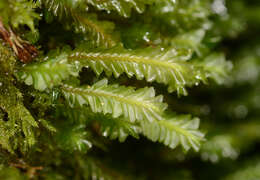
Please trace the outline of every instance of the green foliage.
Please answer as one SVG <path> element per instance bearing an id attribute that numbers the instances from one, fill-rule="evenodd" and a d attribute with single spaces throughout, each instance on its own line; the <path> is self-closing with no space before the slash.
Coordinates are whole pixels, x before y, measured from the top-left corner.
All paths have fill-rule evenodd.
<path id="1" fill-rule="evenodd" d="M 19 77 L 28 85 L 33 85 L 35 89 L 43 91 L 47 88 L 51 88 L 60 84 L 61 84 L 62 81 L 70 76 L 76 76 L 78 75 L 78 71 L 75 66 L 70 65 L 67 61 L 67 53 L 63 52 L 65 53 L 61 53 L 58 57 L 49 56 L 47 60 L 50 58 L 50 60 L 42 63 L 41 64 L 37 63 L 27 66 L 24 67 L 22 71 L 18 73 Z"/>
<path id="2" fill-rule="evenodd" d="M 202 68 L 194 65 L 186 61 L 189 59 L 190 55 L 189 51 L 183 50 L 177 50 L 173 49 L 164 52 L 159 49 L 155 49 L 151 48 L 144 50 L 133 51 L 120 49 L 121 48 L 115 48 L 101 51 L 84 53 L 85 52 L 76 52 L 71 54 L 69 60 L 82 65 L 91 67 L 98 76 L 105 70 L 106 75 L 111 76 L 113 73 L 115 77 L 119 77 L 122 73 L 126 73 L 131 78 L 134 74 L 138 80 L 146 78 L 144 79 L 149 82 L 155 81 L 159 83 L 163 83 L 169 85 L 169 92 L 177 91 L 181 96 L 181 94 L 188 95 L 185 89 L 185 85 L 189 87 L 202 81 L 206 81 L 205 73 L 204 73 Z"/>
<path id="3" fill-rule="evenodd" d="M 257 150 L 260 141 L 259 126 L 260 98 L 259 93 L 260 63 L 258 31 L 260 23 L 259 2 L 242 0 L 233 1 L 229 0 L 9 0 L 0 2 L 0 44 L 0 179 L 101 179 L 163 179 L 226 179 L 258 179 L 259 164 L 254 160 L 258 155 Z M 31 42 L 38 51 L 38 57 L 27 64 L 17 57 L 29 56 L 34 47 L 22 38 Z"/>
<path id="4" fill-rule="evenodd" d="M 63 126 L 65 127 L 60 127 L 60 129 L 58 131 L 57 140 L 56 140 L 61 148 L 69 151 L 74 151 L 76 150 L 81 151 L 85 151 L 91 148 L 92 147 L 92 143 L 86 138 L 88 138 L 88 134 L 85 130 L 85 126 L 77 126 L 73 127 L 69 126 Z"/>
<path id="5" fill-rule="evenodd" d="M 1 139 L 2 139 L 0 143 L 7 149 L 12 152 L 12 147 L 21 146 L 25 151 L 29 145 L 29 147 L 33 145 L 34 145 L 35 141 L 34 135 L 33 128 L 38 126 L 35 120 L 30 113 L 23 104 L 22 99 L 22 93 L 11 84 L 5 84 L 9 81 L 0 77 L 0 82 L 4 82 L 1 86 L 0 105 L 1 109 L 7 113 L 7 122 L 1 121 Z M 20 136 L 23 140 L 25 142 L 20 142 L 19 139 L 14 139 L 12 138 L 17 138 Z M 22 136 L 26 136 L 23 139 Z M 18 128 L 16 127 L 18 124 Z"/>
<path id="6" fill-rule="evenodd" d="M 40 17 L 34 10 L 38 5 L 32 1 L 18 0 L 7 0 L 5 1 L 1 1 L 0 4 L 0 16 L 3 21 L 5 25 L 11 24 L 14 28 L 18 28 L 21 25 L 26 25 L 32 30 L 30 31 L 35 31 L 35 22 L 34 24 L 35 19 L 39 19 Z"/>
<path id="7" fill-rule="evenodd" d="M 116 43 L 116 38 L 112 36 L 114 35 L 112 33 L 114 29 L 114 25 L 112 22 L 106 21 L 99 21 L 97 15 L 93 13 L 88 13 L 84 12 L 89 8 L 86 5 L 86 3 L 83 7 L 79 7 L 80 1 L 74 2 L 75 1 L 53 0 L 49 0 L 41 2 L 47 7 L 48 11 L 52 12 L 54 16 L 58 16 L 61 19 L 63 19 L 67 21 L 73 21 L 73 25 L 69 24 L 67 25 L 70 29 L 74 29 L 77 32 L 86 34 L 86 37 L 89 37 L 90 40 L 94 40 L 93 43 L 95 45 L 100 45 L 108 47 L 114 46 Z M 81 11 L 78 10 L 81 9 Z"/>
<path id="8" fill-rule="evenodd" d="M 73 14 L 73 18 L 75 19 L 75 31 L 78 32 L 85 33 L 95 40 L 94 45 L 101 45 L 106 47 L 110 47 L 114 46 L 117 42 L 116 37 L 113 37 L 112 33 L 114 29 L 114 25 L 112 22 L 106 21 L 98 21 L 97 16 L 96 14 L 88 14 L 84 15 L 78 14 Z"/>
<path id="9" fill-rule="evenodd" d="M 137 125 L 133 123 L 129 122 L 122 118 L 116 118 L 118 119 L 106 117 L 99 117 L 98 119 L 98 123 L 99 121 L 101 125 L 101 132 L 103 136 L 108 137 L 113 140 L 119 138 L 117 139 L 121 142 L 124 142 L 128 136 L 129 135 L 130 135 L 138 139 L 139 139 L 140 127 Z"/>
<path id="10" fill-rule="evenodd" d="M 227 62 L 225 59 L 225 56 L 222 54 L 216 53 L 208 56 L 201 62 L 200 63 L 204 68 L 207 73 L 207 77 L 211 78 L 219 84 L 223 84 L 229 75 L 228 72 L 230 72 L 233 66 L 231 62 Z"/>
<path id="11" fill-rule="evenodd" d="M 0 78 L 0 108 L 2 113 L 3 113 L 1 118 L 0 125 L 1 132 L 0 139 L 0 144 L 6 149 L 11 152 L 17 147 L 21 147 L 21 149 L 25 150 L 29 147 L 35 144 L 35 139 L 33 131 L 34 127 L 38 127 L 37 123 L 25 106 L 24 107 L 22 94 L 13 84 L 15 80 L 12 77 L 15 70 L 15 61 L 10 50 L 1 45 L 0 47 L 1 61 L 0 65 L 1 69 Z"/>
<path id="12" fill-rule="evenodd" d="M 30 85 L 34 84 L 34 87 L 39 90 L 43 90 L 60 84 L 61 81 L 65 79 L 70 75 L 77 76 L 77 72 L 83 67 L 91 67 L 97 75 L 100 75 L 104 70 L 107 76 L 113 75 L 118 78 L 121 74 L 126 73 L 130 77 L 135 75 L 137 79 L 146 79 L 146 81 L 151 82 L 155 81 L 161 83 L 169 85 L 168 91 L 171 92 L 176 91 L 180 95 L 187 95 L 186 86 L 189 87 L 196 85 L 201 81 L 206 82 L 208 76 L 220 83 L 227 77 L 227 72 L 230 70 L 231 64 L 225 61 L 224 56 L 220 54 L 213 54 L 207 57 L 201 62 L 189 62 L 190 55 L 190 51 L 182 49 L 163 51 L 156 49 L 148 48 L 150 49 L 135 51 L 125 50 L 121 48 L 114 48 L 107 50 L 95 51 L 86 53 L 81 50 L 70 53 L 64 53 L 56 57 L 48 57 L 47 61 L 40 64 L 25 66 L 23 71 L 19 74 L 20 78 L 24 80 L 26 84 Z M 45 70 L 49 71 L 47 75 L 42 74 Z"/>
<path id="13" fill-rule="evenodd" d="M 104 79 L 91 86 L 78 88 L 73 86 L 65 85 L 62 88 L 63 93 L 70 106 L 75 107 L 77 104 L 81 106 L 85 104 L 90 106 L 93 112 L 102 112 L 105 114 L 110 113 L 115 118 L 119 117 L 122 115 L 126 118 L 131 122 L 146 120 L 150 121 L 157 120 L 162 120 L 161 115 L 167 106 L 166 104 L 162 103 L 162 96 L 155 97 L 155 92 L 153 88 L 148 88 L 140 89 L 136 91 L 130 87 L 126 87 L 115 85 L 108 85 L 108 80 Z"/>
<path id="14" fill-rule="evenodd" d="M 116 0 L 112 1 L 106 0 L 98 1 L 100 0 L 81 0 L 77 1 L 67 0 L 41 0 L 47 7 L 47 8 L 52 10 L 53 12 L 54 10 L 55 15 L 59 16 L 68 13 L 68 11 L 72 11 L 72 9 L 76 9 L 78 8 L 82 9 L 87 10 L 92 7 L 90 7 L 90 6 L 94 7 L 99 10 L 104 10 L 108 12 L 106 13 L 110 13 L 112 11 L 116 11 L 121 15 L 125 17 L 129 17 L 131 12 L 131 9 L 134 8 L 138 13 L 142 13 L 145 9 L 145 5 L 151 4 L 155 1 L 153 0 L 142 1 L 138 0 L 129 0 L 131 1 L 125 0 Z"/>
<path id="15" fill-rule="evenodd" d="M 210 5 L 209 1 L 203 1 L 205 0 L 200 1 L 196 0 L 184 0 L 182 1 L 178 0 L 174 1 L 168 0 L 161 0 L 163 1 L 158 1 L 156 5 L 151 7 L 148 12 L 151 16 L 155 16 L 155 18 L 157 21 L 167 25 L 167 26 L 176 27 L 182 29 L 190 30 L 194 28 L 202 27 L 205 28 L 210 25 L 208 18 L 211 14 L 210 9 Z M 168 31 L 174 31 L 174 29 L 172 29 Z"/>
<path id="16" fill-rule="evenodd" d="M 163 120 L 164 121 L 156 121 L 151 123 L 145 122 L 145 121 L 141 123 L 143 134 L 153 141 L 158 141 L 163 143 L 173 149 L 174 148 L 178 145 L 181 144 L 184 149 L 184 150 L 188 151 L 191 146 L 194 150 L 198 151 L 200 146 L 200 142 L 203 140 L 204 134 L 198 131 L 197 130 L 199 126 L 199 120 L 198 118 L 190 119 L 192 118 L 186 115 L 187 116 L 178 116 Z"/>

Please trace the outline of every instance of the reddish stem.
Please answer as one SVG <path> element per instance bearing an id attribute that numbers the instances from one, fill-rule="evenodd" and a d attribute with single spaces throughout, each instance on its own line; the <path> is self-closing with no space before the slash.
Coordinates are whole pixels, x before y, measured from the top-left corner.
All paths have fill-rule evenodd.
<path id="1" fill-rule="evenodd" d="M 10 28 L 9 31 L 5 28 L 1 19 L 0 17 L 0 35 L 12 48 L 17 56 L 23 63 L 27 63 L 32 61 L 37 55 L 38 57 L 38 52 L 36 48 L 32 45 L 31 46 L 28 42 L 24 41 L 17 36 L 15 34 Z"/>

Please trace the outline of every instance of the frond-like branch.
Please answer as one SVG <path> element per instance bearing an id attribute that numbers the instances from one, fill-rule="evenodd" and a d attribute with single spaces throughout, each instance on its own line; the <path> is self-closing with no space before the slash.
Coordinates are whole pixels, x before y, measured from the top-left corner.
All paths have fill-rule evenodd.
<path id="1" fill-rule="evenodd" d="M 165 52 L 157 49 L 153 49 L 149 48 L 145 50 L 136 51 L 126 50 L 119 48 L 114 48 L 107 50 L 103 50 L 92 52 L 77 52 L 72 53 L 69 57 L 69 61 L 74 61 L 84 66 L 91 67 L 98 76 L 104 71 L 110 77 L 113 73 L 115 77 L 119 77 L 122 73 L 126 73 L 130 77 L 135 75 L 137 79 L 145 79 L 149 82 L 157 81 L 156 82 L 165 84 L 169 86 L 168 90 L 171 92 L 176 90 L 179 95 L 187 94 L 185 86 L 189 87 L 202 81 L 206 81 L 205 73 L 201 66 L 197 66 L 185 60 L 190 59 L 190 52 L 186 50 L 177 50 L 173 49 Z"/>
<path id="2" fill-rule="evenodd" d="M 163 97 L 159 96 L 155 97 L 155 92 L 153 88 L 145 88 L 137 90 L 134 90 L 134 88 L 121 86 L 117 85 L 108 85 L 108 80 L 104 79 L 91 86 L 78 88 L 71 86 L 65 84 L 62 88 L 63 93 L 68 102 L 73 107 L 77 105 L 83 106 L 85 104 L 90 106 L 93 112 L 101 112 L 105 114 L 109 113 L 115 118 L 116 118 L 122 115 L 126 118 L 130 120 L 130 122 L 134 122 L 137 120 L 146 120 L 150 121 L 157 120 L 162 120 L 161 115 L 168 105 L 162 103 Z"/>
<path id="3" fill-rule="evenodd" d="M 91 67 L 98 76 L 104 71 L 108 77 L 113 74 L 116 78 L 125 73 L 130 77 L 135 75 L 137 79 L 146 79 L 149 83 L 154 81 L 168 85 L 169 92 L 177 91 L 178 95 L 187 95 L 186 87 L 190 87 L 194 85 L 198 85 L 200 81 L 207 82 L 207 78 L 211 78 L 219 83 L 223 83 L 227 76 L 232 66 L 231 62 L 227 62 L 222 54 L 213 54 L 207 57 L 203 60 L 195 60 L 191 62 L 187 61 L 190 57 L 189 51 L 185 50 L 173 49 L 170 51 L 162 52 L 157 49 L 152 49 L 133 51 L 123 49 L 120 47 L 107 50 L 88 52 L 76 50 L 75 52 L 69 53 L 64 52 L 56 57 L 48 57 L 46 61 L 42 63 L 38 63 L 24 66 L 24 68 L 18 74 L 21 80 L 25 81 L 26 85 L 34 85 L 35 88 L 39 90 L 43 90 L 60 84 L 62 80 L 66 79 L 70 76 L 78 76 L 78 73 L 82 67 Z"/>
<path id="4" fill-rule="evenodd" d="M 203 140 L 204 134 L 202 133 L 198 130 L 199 126 L 199 119 L 197 118 L 190 119 L 192 118 L 188 115 L 184 115 L 180 116 L 176 116 L 169 118 L 164 119 L 160 121 L 155 121 L 151 122 L 143 121 L 141 123 L 142 133 L 149 139 L 150 139 L 155 142 L 156 141 L 161 142 L 166 145 L 173 149 L 174 148 L 178 145 L 181 144 L 185 151 L 189 150 L 191 146 L 195 151 L 198 151 L 200 146 L 200 142 Z"/>
<path id="5" fill-rule="evenodd" d="M 72 14 L 74 21 L 76 33 L 77 32 L 87 33 L 91 35 L 89 36 L 96 41 L 93 43 L 99 46 L 112 47 L 116 45 L 116 39 L 113 35 L 112 37 L 112 33 L 114 29 L 114 25 L 112 22 L 106 21 L 99 21 L 96 14 L 90 14 L 82 15 L 79 13 L 72 12 Z"/>
<path id="6" fill-rule="evenodd" d="M 71 10 L 71 9 L 75 9 L 88 10 L 90 6 L 94 7 L 99 10 L 105 10 L 108 14 L 112 11 L 117 11 L 120 15 L 125 17 L 129 17 L 133 8 L 139 13 L 141 13 L 145 10 L 145 6 L 153 3 L 156 0 L 144 0 L 146 1 L 135 0 L 85 0 L 76 1 L 70 0 L 40 0 L 41 2 L 45 4 L 48 9 L 53 11 L 54 12 L 56 16 L 64 15 L 68 15 Z"/>
<path id="7" fill-rule="evenodd" d="M 104 10 L 110 13 L 110 11 L 117 11 L 120 15 L 125 17 L 129 17 L 131 13 L 131 9 L 134 8 L 138 13 L 142 13 L 145 9 L 145 6 L 153 3 L 155 1 L 153 0 L 147 0 L 143 1 L 137 0 L 112 0 L 114 1 L 108 0 L 101 0 L 103 1 L 97 0 L 86 0 L 87 3 L 90 4 L 96 8 L 100 10 Z"/>
<path id="8" fill-rule="evenodd" d="M 233 67 L 232 63 L 230 61 L 226 61 L 225 58 L 224 54 L 220 53 L 214 53 L 204 58 L 206 59 L 199 63 L 201 64 L 199 65 L 203 66 L 206 71 L 208 75 L 207 76 L 215 81 L 219 84 L 223 84 L 227 78 Z"/>
<path id="9" fill-rule="evenodd" d="M 206 30 L 202 29 L 196 29 L 198 30 L 194 30 L 183 33 L 181 33 L 170 40 L 170 42 L 166 42 L 171 44 L 172 47 L 174 47 L 190 49 L 194 52 L 195 52 L 197 56 L 202 57 L 206 47 L 205 46 L 202 42 L 205 37 L 206 33 Z"/>
<path id="10" fill-rule="evenodd" d="M 61 0 L 47 0 L 45 1 L 41 0 L 42 2 L 53 15 L 58 17 L 59 19 L 64 21 L 68 21 L 72 24 L 69 25 L 74 28 L 76 32 L 86 33 L 90 35 L 91 36 L 86 36 L 92 40 L 94 40 L 96 45 L 100 46 L 111 47 L 115 45 L 116 43 L 116 38 L 112 36 L 114 28 L 114 24 L 112 22 L 106 21 L 99 21 L 96 14 L 92 13 L 87 13 L 86 9 L 88 8 L 87 4 L 84 4 L 84 2 L 79 4 L 78 2 Z"/>

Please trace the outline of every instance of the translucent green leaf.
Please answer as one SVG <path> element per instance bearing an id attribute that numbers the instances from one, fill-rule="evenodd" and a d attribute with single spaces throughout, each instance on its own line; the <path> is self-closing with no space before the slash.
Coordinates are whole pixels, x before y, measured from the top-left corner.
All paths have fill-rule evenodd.
<path id="1" fill-rule="evenodd" d="M 114 1 L 108 0 L 101 0 L 103 1 L 97 0 L 86 0 L 87 3 L 90 4 L 100 10 L 106 10 L 109 14 L 111 10 L 112 11 L 116 11 L 121 15 L 125 17 L 129 17 L 131 13 L 131 9 L 134 8 L 138 13 L 142 13 L 145 9 L 145 6 L 149 4 L 151 4 L 156 0 L 144 0 L 146 1 L 140 0 L 112 0 Z"/>
<path id="2" fill-rule="evenodd" d="M 138 135 L 140 130 L 138 126 L 130 122 L 129 122 L 122 118 L 109 118 L 108 116 L 104 117 L 100 116 L 102 117 L 96 117 L 98 122 L 101 124 L 101 131 L 103 136 L 108 137 L 113 140 L 113 139 L 117 139 L 121 142 L 124 142 L 126 138 L 130 135 L 138 139 L 139 137 Z"/>
<path id="3" fill-rule="evenodd" d="M 53 15 L 59 17 L 61 21 L 68 22 L 69 22 L 67 27 L 74 28 L 76 32 L 85 33 L 86 33 L 86 38 L 89 40 L 95 40 L 93 41 L 95 45 L 100 46 L 111 47 L 115 45 L 117 41 L 114 35 L 116 33 L 112 33 L 114 29 L 114 25 L 112 22 L 106 21 L 99 21 L 96 14 L 92 13 L 87 13 L 86 9 L 88 8 L 86 2 L 82 2 L 82 0 L 78 1 L 56 0 L 47 0 L 41 2 L 47 7 L 48 11 L 51 11 Z"/>
<path id="4" fill-rule="evenodd" d="M 45 62 L 41 63 L 36 63 L 24 66 L 21 71 L 18 72 L 18 77 L 22 80 L 28 85 L 33 85 L 35 89 L 42 91 L 48 88 L 51 88 L 60 84 L 62 80 L 66 79 L 70 76 L 78 76 L 78 70 L 74 67 L 76 66 L 70 65 L 67 61 L 67 53 L 61 53 L 60 55 L 54 58 L 53 57 L 47 58 Z"/>
<path id="5" fill-rule="evenodd" d="M 125 140 L 129 135 L 133 137 L 138 139 L 139 135 L 140 129 L 138 125 L 134 123 L 132 123 L 121 117 L 117 118 L 112 118 L 110 114 L 105 115 L 100 113 L 93 113 L 89 107 L 78 108 L 60 107 L 57 112 L 58 113 L 62 115 L 62 117 L 67 117 L 65 118 L 69 121 L 90 125 L 88 124 L 94 124 L 99 126 L 101 127 L 97 128 L 102 135 L 111 139 L 112 140 L 117 139 L 121 142 L 124 142 Z"/>
<path id="6" fill-rule="evenodd" d="M 64 149 L 69 151 L 73 151 L 75 150 L 85 152 L 91 148 L 92 148 L 92 144 L 90 140 L 89 139 L 89 134 L 86 130 L 86 129 L 85 125 L 76 125 L 76 126 L 68 124 L 65 123 L 65 124 L 58 129 L 57 134 L 55 137 L 59 146 Z"/>
<path id="7" fill-rule="evenodd" d="M 201 57 L 202 55 L 203 57 L 203 50 L 206 48 L 204 44 L 202 44 L 202 40 L 204 39 L 206 32 L 206 30 L 202 29 L 197 29 L 199 30 L 195 30 L 183 33 L 180 33 L 172 39 L 171 40 L 171 46 L 181 48 L 185 48 L 190 49 L 195 52 L 196 52 L 197 55 Z"/>
<path id="8" fill-rule="evenodd" d="M 205 72 L 201 66 L 197 66 L 191 62 L 186 61 L 190 58 L 191 54 L 189 50 L 183 50 L 171 49 L 167 51 L 163 51 L 159 49 L 150 48 L 143 50 L 133 51 L 129 50 L 125 50 L 119 47 L 106 50 L 99 50 L 91 52 L 74 52 L 68 57 L 70 62 L 71 61 L 82 66 L 91 67 L 98 76 L 104 71 L 110 77 L 113 73 L 115 77 L 119 77 L 122 73 L 126 73 L 130 77 L 135 75 L 137 79 L 145 79 L 149 82 L 157 81 L 156 82 L 165 84 L 169 86 L 168 92 L 177 91 L 179 95 L 187 95 L 185 87 L 191 87 L 192 85 L 196 85 L 201 81 L 206 81 L 206 76 Z"/>
<path id="9" fill-rule="evenodd" d="M 71 0 L 41 0 L 42 4 L 43 2 L 47 8 L 55 13 L 55 15 L 68 15 L 70 10 L 71 11 L 77 9 L 85 10 L 85 11 L 89 9 L 90 6 L 94 7 L 99 10 L 105 10 L 108 14 L 112 11 L 117 11 L 120 15 L 125 17 L 129 17 L 131 13 L 131 9 L 135 9 L 138 13 L 142 13 L 145 9 L 145 6 L 153 3 L 156 0 L 145 0 L 147 1 L 139 0 L 101 0 L 103 1 L 97 0 L 79 0 L 75 1 Z"/>
<path id="10" fill-rule="evenodd" d="M 200 61 L 201 66 L 203 66 L 205 70 L 206 72 L 207 70 L 207 76 L 215 81 L 219 84 L 223 84 L 227 79 L 229 74 L 230 73 L 233 66 L 231 62 L 230 61 L 226 61 L 225 58 L 224 54 L 220 53 L 213 53 L 205 58 L 201 63 Z"/>
<path id="11" fill-rule="evenodd" d="M 66 99 L 73 108 L 77 105 L 83 106 L 88 104 L 93 112 L 101 112 L 105 114 L 112 114 L 113 117 L 116 118 L 122 115 L 126 118 L 130 120 L 130 122 L 134 122 L 137 120 L 146 120 L 150 121 L 157 120 L 162 120 L 161 115 L 167 106 L 166 104 L 162 103 L 163 97 L 161 96 L 155 96 L 155 92 L 153 88 L 146 88 L 135 90 L 131 87 L 127 87 L 116 85 L 108 85 L 108 80 L 104 79 L 91 86 L 87 86 L 78 88 L 73 86 L 65 85 L 61 88 Z"/>
<path id="12" fill-rule="evenodd" d="M 174 148 L 179 145 L 183 145 L 182 146 L 186 152 L 188 150 L 192 147 L 195 151 L 198 151 L 200 146 L 201 141 L 203 140 L 204 134 L 202 133 L 198 130 L 199 126 L 199 119 L 197 118 L 193 118 L 193 119 L 188 115 L 181 115 L 183 116 L 178 115 L 180 116 L 175 116 L 161 120 L 162 121 L 152 121 L 154 122 L 142 121 L 141 123 L 142 133 L 149 139 L 155 142 L 157 142 L 155 141 L 161 142 L 165 145 L 168 146 L 173 149 Z"/>
<path id="13" fill-rule="evenodd" d="M 113 35 L 116 33 L 113 33 L 114 28 L 114 24 L 112 22 L 106 21 L 99 21 L 96 14 L 89 14 L 83 15 L 75 13 L 73 14 L 72 15 L 74 20 L 75 28 L 76 32 L 87 33 L 87 34 L 90 40 L 94 39 L 94 45 L 109 47 L 115 46 L 117 41 L 116 39 L 118 39 Z"/>
<path id="14" fill-rule="evenodd" d="M 35 3 L 31 1 L 11 0 L 5 0 L 0 2 L 0 16 L 3 21 L 5 25 L 7 25 L 11 24 L 14 28 L 18 28 L 20 24 L 21 25 L 27 25 L 34 33 L 35 29 L 35 25 L 34 23 L 35 19 L 40 19 L 40 15 L 35 12 L 34 10 L 37 6 L 37 3 Z"/>
<path id="15" fill-rule="evenodd" d="M 211 10 L 209 1 L 201 0 L 173 0 L 175 1 L 169 0 L 157 0 L 155 6 L 152 6 L 145 12 L 148 16 L 153 18 L 153 22 L 158 26 L 162 26 L 166 28 L 165 31 L 172 32 L 182 32 L 200 28 L 209 29 L 211 22 L 209 21 L 209 17 L 211 14 Z"/>

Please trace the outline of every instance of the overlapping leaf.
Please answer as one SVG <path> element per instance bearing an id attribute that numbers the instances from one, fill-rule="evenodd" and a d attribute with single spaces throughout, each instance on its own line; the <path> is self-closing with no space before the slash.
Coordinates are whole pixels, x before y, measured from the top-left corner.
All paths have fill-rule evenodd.
<path id="1" fill-rule="evenodd" d="M 135 90 L 131 87 L 127 87 L 116 85 L 108 85 L 108 80 L 104 79 L 94 84 L 91 88 L 90 86 L 78 88 L 69 85 L 65 85 L 61 88 L 66 99 L 72 107 L 78 105 L 83 106 L 84 104 L 89 106 L 93 112 L 101 112 L 105 114 L 109 113 L 115 118 L 116 118 L 122 115 L 126 118 L 130 120 L 130 122 L 134 122 L 137 120 L 146 120 L 150 121 L 162 119 L 161 115 L 167 106 L 166 104 L 162 103 L 163 97 L 161 96 L 155 96 L 155 92 L 153 88 L 146 88 Z"/>
<path id="2" fill-rule="evenodd" d="M 229 74 L 229 73 L 233 67 L 232 63 L 230 61 L 226 61 L 224 54 L 220 53 L 214 53 L 206 57 L 200 62 L 199 63 L 205 70 L 207 74 L 207 78 L 208 77 L 212 79 L 219 84 L 223 84 L 226 81 Z"/>
<path id="3" fill-rule="evenodd" d="M 92 142 L 89 140 L 91 139 L 89 134 L 86 130 L 86 129 L 85 125 L 78 125 L 76 126 L 64 123 L 65 124 L 58 128 L 60 128 L 56 137 L 57 142 L 60 147 L 69 151 L 76 150 L 80 151 L 85 152 L 91 148 L 92 146 Z"/>
<path id="4" fill-rule="evenodd" d="M 113 140 L 117 138 L 120 142 L 124 142 L 126 138 L 130 135 L 135 138 L 139 138 L 138 134 L 139 134 L 140 129 L 138 125 L 134 123 L 132 123 L 121 117 L 117 118 L 112 118 L 111 115 L 104 115 L 100 113 L 93 113 L 89 107 L 78 108 L 60 107 L 62 108 L 58 108 L 57 114 L 58 116 L 58 114 L 74 123 L 89 124 L 93 123 L 95 124 L 99 124 L 100 128 L 98 128 L 100 133 L 104 136 L 109 138 Z"/>
<path id="5" fill-rule="evenodd" d="M 69 27 L 74 28 L 76 32 L 87 33 L 87 36 L 86 36 L 89 40 L 93 40 L 94 44 L 99 46 L 111 47 L 115 45 L 117 41 L 115 40 L 118 39 L 114 37 L 114 33 L 112 33 L 114 29 L 114 25 L 112 22 L 106 21 L 102 21 L 98 20 L 97 15 L 93 13 L 87 13 L 86 9 L 88 8 L 87 4 L 84 4 L 85 1 L 80 0 L 82 1 L 52 0 L 45 0 L 47 1 L 42 1 L 42 2 L 53 15 L 58 17 L 63 21 L 68 21 L 70 22 Z M 83 5 L 81 3 L 79 2 L 83 2 Z"/>
<path id="6" fill-rule="evenodd" d="M 102 117 L 98 118 L 98 121 L 101 125 L 101 131 L 103 136 L 108 137 L 113 140 L 113 139 L 117 139 L 121 142 L 124 142 L 126 138 L 130 135 L 136 138 L 139 138 L 138 133 L 139 135 L 140 128 L 136 125 L 130 122 L 129 122 L 122 118 L 109 118 L 108 116 L 104 117 L 100 116 Z"/>
<path id="7" fill-rule="evenodd" d="M 107 50 L 101 50 L 90 52 L 78 52 L 72 53 L 69 57 L 69 61 L 73 61 L 78 64 L 81 64 L 88 67 L 91 67 L 98 76 L 104 71 L 110 77 L 113 73 L 115 77 L 119 77 L 122 73 L 126 73 L 130 77 L 135 75 L 137 79 L 145 79 L 149 82 L 155 81 L 159 83 L 163 83 L 169 86 L 169 92 L 176 91 L 181 95 L 183 94 L 186 95 L 187 93 L 185 87 L 189 87 L 202 81 L 206 81 L 205 73 L 202 68 L 191 63 L 187 61 L 191 55 L 189 50 L 179 50 L 173 49 L 164 52 L 159 49 L 155 49 L 149 48 L 145 50 L 133 51 L 129 50 L 125 50 L 121 48 L 114 48 Z"/>
<path id="8" fill-rule="evenodd" d="M 100 10 L 106 10 L 109 14 L 111 10 L 112 11 L 117 11 L 120 15 L 125 17 L 129 17 L 131 13 L 131 9 L 134 8 L 138 13 L 142 13 L 145 9 L 145 6 L 153 3 L 155 1 L 153 0 L 144 0 L 146 1 L 138 0 L 112 0 L 114 1 L 108 0 L 101 0 L 103 1 L 97 0 L 86 0 L 87 3 L 90 4 L 96 8 Z"/>
<path id="9" fill-rule="evenodd" d="M 74 20 L 74 24 L 76 32 L 80 32 L 89 34 L 90 40 L 94 40 L 93 43 L 94 44 L 100 46 L 111 47 L 115 46 L 117 41 L 116 40 L 117 38 L 113 35 L 114 25 L 112 22 L 106 21 L 99 21 L 96 14 L 91 14 L 81 15 L 80 13 L 76 13 L 74 12 L 71 14 Z"/>
<path id="10" fill-rule="evenodd" d="M 138 0 L 101 0 L 103 1 L 97 0 L 76 0 L 78 1 L 70 0 L 40 0 L 41 2 L 45 4 L 47 8 L 53 11 L 57 16 L 60 15 L 66 15 L 70 14 L 68 12 L 72 9 L 84 9 L 85 11 L 89 9 L 91 5 L 93 7 L 94 7 L 99 10 L 105 10 L 108 14 L 112 11 L 117 11 L 120 15 L 125 17 L 129 17 L 131 13 L 131 10 L 134 9 L 139 13 L 141 13 L 145 10 L 145 6 L 153 3 L 156 0 L 148 0 L 144 1 Z"/>
<path id="11" fill-rule="evenodd" d="M 169 0 L 163 0 L 159 1 L 156 1 L 156 6 L 151 6 L 148 11 L 144 12 L 150 17 L 154 20 L 153 22 L 160 26 L 169 28 L 165 28 L 165 31 L 173 31 L 173 32 L 177 30 L 178 32 L 189 31 L 192 29 L 202 28 L 207 29 L 211 26 L 211 22 L 209 21 L 209 17 L 211 14 L 210 8 L 210 4 L 208 1 L 188 0 L 175 1 Z"/>
<path id="12" fill-rule="evenodd" d="M 149 139 L 155 142 L 157 141 L 160 142 L 173 149 L 174 148 L 178 145 L 180 144 L 186 151 L 190 149 L 191 147 L 196 151 L 198 151 L 200 146 L 201 141 L 203 140 L 204 134 L 202 133 L 198 130 L 199 126 L 199 119 L 197 118 L 193 118 L 193 119 L 188 115 L 184 115 L 182 116 L 175 116 L 168 118 L 164 119 L 161 121 L 154 121 L 152 122 L 142 121 L 141 124 L 142 133 Z"/>
<path id="13" fill-rule="evenodd" d="M 181 33 L 172 39 L 170 41 L 171 46 L 175 47 L 191 49 L 193 51 L 200 57 L 204 56 L 203 51 L 207 51 L 207 49 L 203 43 L 202 42 L 203 39 L 205 38 L 206 30 L 202 29 L 198 29 L 196 30 L 190 31 L 185 33 Z M 169 43 L 168 41 L 167 43 Z"/>
<path id="14" fill-rule="evenodd" d="M 35 27 L 34 20 L 36 19 L 40 19 L 40 15 L 35 12 L 34 10 L 37 6 L 38 4 L 32 1 L 11 0 L 5 0 L 0 2 L 0 16 L 5 25 L 9 25 L 11 24 L 14 28 L 18 28 L 20 24 L 21 25 L 26 25 L 33 31 L 35 31 Z"/>
<path id="15" fill-rule="evenodd" d="M 32 64 L 25 66 L 24 67 L 18 74 L 19 78 L 24 81 L 27 85 L 33 85 L 35 89 L 40 90 L 44 90 L 47 88 L 51 88 L 55 86 L 60 84 L 62 80 L 66 79 L 70 76 L 76 76 L 78 75 L 78 71 L 75 66 L 72 65 L 67 62 L 67 53 L 63 52 L 65 53 L 62 53 L 58 56 L 54 58 L 50 56 L 50 60 L 47 59 L 45 62 Z"/>

